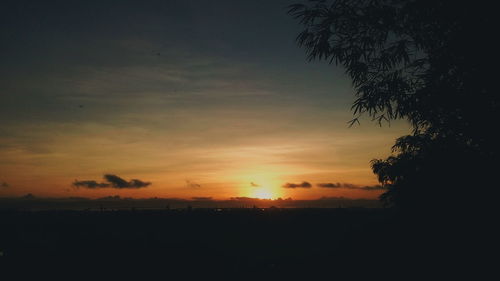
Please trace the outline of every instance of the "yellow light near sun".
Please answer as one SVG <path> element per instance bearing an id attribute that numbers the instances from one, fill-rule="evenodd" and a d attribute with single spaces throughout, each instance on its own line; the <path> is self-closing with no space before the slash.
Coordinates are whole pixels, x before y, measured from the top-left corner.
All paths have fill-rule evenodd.
<path id="1" fill-rule="evenodd" d="M 279 177 L 276 172 L 271 170 L 265 171 L 261 171 L 250 173 L 248 175 L 249 185 L 245 189 L 245 196 L 262 199 L 275 199 L 281 197 L 280 182 Z"/>
<path id="2" fill-rule="evenodd" d="M 253 198 L 264 199 L 272 199 L 276 197 L 274 193 L 269 189 L 265 187 L 257 187 L 250 193 L 253 195 L 249 196 Z"/>
<path id="3" fill-rule="evenodd" d="M 238 183 L 239 196 L 263 199 L 276 199 L 283 196 L 282 179 L 282 175 L 287 173 L 289 169 L 280 165 L 250 164 L 246 163 L 225 173 L 231 176 L 227 177 L 232 181 Z"/>
<path id="4" fill-rule="evenodd" d="M 247 189 L 249 191 L 248 193 L 248 197 L 263 199 L 275 199 L 282 196 L 282 191 L 280 187 L 279 181 L 275 180 L 267 180 L 265 181 L 261 179 L 260 181 L 256 180 L 251 182 L 255 184 Z"/>

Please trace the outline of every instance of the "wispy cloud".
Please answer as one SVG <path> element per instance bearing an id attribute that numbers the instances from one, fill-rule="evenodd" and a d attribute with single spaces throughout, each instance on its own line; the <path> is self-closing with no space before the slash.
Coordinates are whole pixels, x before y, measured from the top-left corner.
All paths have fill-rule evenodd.
<path id="1" fill-rule="evenodd" d="M 192 181 L 188 180 L 186 180 L 186 184 L 188 188 L 200 188 L 201 186 L 201 185 Z"/>
<path id="2" fill-rule="evenodd" d="M 342 186 L 342 184 L 340 183 L 320 183 L 316 184 L 317 187 L 326 188 L 341 188 Z"/>

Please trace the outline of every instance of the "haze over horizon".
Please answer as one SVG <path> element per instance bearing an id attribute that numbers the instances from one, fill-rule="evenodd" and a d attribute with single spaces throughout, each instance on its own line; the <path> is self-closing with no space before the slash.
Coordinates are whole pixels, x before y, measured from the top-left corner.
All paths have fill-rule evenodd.
<path id="1" fill-rule="evenodd" d="M 77 3 L 23 1 L 11 2 L 3 9 L 1 30 L 4 37 L 0 46 L 0 105 L 0 197 L 21 196 L 28 193 L 48 197 L 81 197 L 98 198 L 111 195 L 139 198 L 161 197 L 225 199 L 235 197 L 314 199 L 323 197 L 376 198 L 382 191 L 374 187 L 378 183 L 368 163 L 372 158 L 386 158 L 396 138 L 411 131 L 404 121 L 381 126 L 367 118 L 349 129 L 348 123 L 353 117 L 350 108 L 355 98 L 350 80 L 339 66 L 309 61 L 294 41 L 301 27 L 285 11 L 291 1 L 179 1 L 122 2 L 118 3 L 90 1 Z"/>

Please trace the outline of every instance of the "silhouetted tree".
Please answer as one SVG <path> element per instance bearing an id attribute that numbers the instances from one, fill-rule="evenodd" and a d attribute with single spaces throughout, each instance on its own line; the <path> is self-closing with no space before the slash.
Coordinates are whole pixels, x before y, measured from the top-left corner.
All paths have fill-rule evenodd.
<path id="1" fill-rule="evenodd" d="M 494 27 L 491 4 L 440 0 L 433 1 L 401 0 L 311 0 L 290 6 L 289 13 L 299 20 L 305 28 L 297 37 L 298 44 L 305 48 L 309 59 L 323 59 L 343 66 L 352 80 L 357 98 L 352 106 L 355 116 L 350 125 L 356 123 L 361 115 L 366 114 L 379 122 L 401 119 L 407 119 L 413 127 L 413 134 L 399 138 L 393 148 L 394 155 L 384 160 L 372 160 L 372 167 L 382 184 L 389 190 L 380 197 L 387 205 L 406 208 L 431 207 L 450 203 L 469 204 L 467 196 L 478 190 L 487 191 L 493 183 L 493 168 L 499 154 L 495 127 L 498 123 L 499 98 L 493 92 L 494 76 L 494 48 L 491 42 Z"/>

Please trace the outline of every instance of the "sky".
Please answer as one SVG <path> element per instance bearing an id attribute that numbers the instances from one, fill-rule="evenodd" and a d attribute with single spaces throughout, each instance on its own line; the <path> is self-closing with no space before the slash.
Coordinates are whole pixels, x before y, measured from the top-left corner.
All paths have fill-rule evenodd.
<path id="1" fill-rule="evenodd" d="M 356 96 L 350 80 L 341 67 L 321 62 L 308 62 L 305 51 L 297 46 L 295 38 L 302 28 L 286 11 L 286 6 L 296 2 L 282 0 L 216 1 L 173 0 L 163 1 L 7 1 L 0 13 L 0 121 L 0 197 L 21 196 L 28 193 L 48 197 L 83 197 L 96 198 L 113 195 L 138 198 L 160 197 L 177 198 L 209 197 L 219 199 L 239 197 L 313 199 L 325 197 L 376 198 L 383 191 L 373 187 L 378 183 L 369 166 L 370 159 L 387 157 L 396 137 L 410 133 L 409 125 L 401 121 L 381 126 L 367 118 L 361 119 L 361 124 L 349 128 L 348 121 L 354 117 L 350 108 Z"/>

